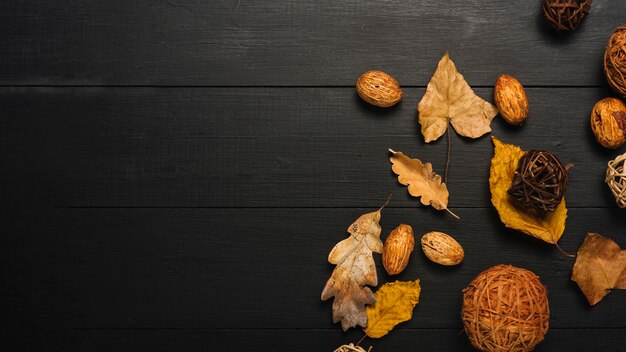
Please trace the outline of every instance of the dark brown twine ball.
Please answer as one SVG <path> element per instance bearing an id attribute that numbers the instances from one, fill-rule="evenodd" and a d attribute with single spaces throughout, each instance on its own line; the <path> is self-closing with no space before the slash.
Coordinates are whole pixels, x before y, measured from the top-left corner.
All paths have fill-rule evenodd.
<path id="1" fill-rule="evenodd" d="M 550 313 L 546 289 L 535 274 L 527 270 L 508 265 L 497 265 L 479 274 L 464 290 L 462 315 L 465 331 L 472 345 L 478 350 L 492 352 L 521 352 L 530 351 L 544 339 L 549 327 L 549 317 Z"/>
<path id="2" fill-rule="evenodd" d="M 622 97 L 626 98 L 626 25 L 623 25 L 615 30 L 607 45 L 604 56 L 604 72 L 608 82 L 612 89 L 619 93 Z"/>
<path id="3" fill-rule="evenodd" d="M 507 191 L 511 198 L 520 203 L 524 208 L 550 212 L 554 211 L 561 201 L 565 193 L 568 181 L 567 171 L 571 168 L 571 163 L 566 167 L 550 152 L 538 150 L 532 150 L 525 153 L 519 161 L 511 186 Z"/>
<path id="4" fill-rule="evenodd" d="M 590 11 L 592 0 L 544 0 L 543 9 L 544 16 L 550 25 L 558 31 L 567 31 L 574 30 L 580 24 Z"/>

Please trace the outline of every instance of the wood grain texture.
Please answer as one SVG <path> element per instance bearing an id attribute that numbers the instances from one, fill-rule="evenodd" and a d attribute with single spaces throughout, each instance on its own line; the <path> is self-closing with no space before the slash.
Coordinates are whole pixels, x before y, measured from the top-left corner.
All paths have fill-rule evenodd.
<path id="1" fill-rule="evenodd" d="M 0 84 L 9 85 L 293 85 L 352 85 L 360 74 L 373 68 L 389 72 L 403 85 L 426 85 L 440 57 L 447 49 L 471 85 L 493 85 L 498 75 L 506 73 L 515 75 L 526 85 L 598 86 L 606 84 L 601 71 L 602 54 L 613 30 L 624 22 L 626 3 L 619 1 L 596 1 L 585 23 L 573 35 L 557 35 L 545 22 L 541 14 L 539 1 L 457 0 L 442 2 L 428 0 L 379 2 L 354 0 L 338 2 L 325 0 L 316 2 L 227 0 L 214 1 L 182 0 L 140 2 L 122 1 L 4 1 L 0 6 L 0 21 L 3 35 L 0 71 Z"/>
<path id="2" fill-rule="evenodd" d="M 426 162 L 433 162 L 435 172 L 443 174 L 446 155 L 446 137 L 426 145 L 418 129 L 416 106 L 425 89 L 408 89 L 403 103 L 395 109 L 379 111 L 362 103 L 352 88 L 194 89 L 132 88 L 119 89 L 101 88 L 5 88 L 0 91 L 0 103 L 4 116 L 0 123 L 0 146 L 5 164 L 13 165 L 11 173 L 0 175 L 8 203 L 36 201 L 60 207 L 271 207 L 375 207 L 390 193 L 394 193 L 393 206 L 417 207 L 419 201 L 410 197 L 391 172 L 387 151 L 390 147 Z M 506 142 L 518 144 L 524 149 L 545 149 L 553 152 L 565 163 L 572 162 L 569 191 L 566 196 L 569 207 L 615 207 L 614 200 L 603 181 L 606 163 L 621 151 L 605 150 L 597 144 L 589 127 L 589 115 L 594 103 L 611 92 L 600 88 L 529 88 L 530 118 L 522 127 L 510 127 L 498 116 L 492 123 L 493 135 Z M 487 180 L 493 148 L 488 135 L 473 141 L 453 134 L 451 164 L 449 173 L 450 207 L 491 207 Z M 476 89 L 479 95 L 491 100 L 492 89 Z"/>
<path id="3" fill-rule="evenodd" d="M 574 253 L 589 230 L 613 237 L 623 248 L 623 210 L 617 209 L 603 179 L 606 162 L 624 150 L 605 151 L 595 141 L 588 125 L 589 113 L 597 100 L 611 95 L 601 70 L 603 49 L 614 28 L 623 24 L 626 1 L 596 1 L 583 27 L 569 35 L 557 35 L 544 23 L 538 1 L 339 1 L 159 0 L 146 2 L 120 1 L 0 1 L 0 200 L 0 309 L 4 327 L 0 333 L 2 351 L 201 351 L 226 350 L 275 351 L 282 350 L 325 351 L 362 337 L 360 329 L 344 333 L 331 322 L 331 303 L 320 301 L 321 289 L 334 268 L 325 260 L 333 245 L 347 236 L 346 226 L 394 193 L 391 205 L 382 212 L 383 239 L 400 222 L 412 225 L 417 236 L 435 230 L 450 233 L 464 246 L 466 259 L 458 268 L 438 267 L 416 249 L 404 273 L 389 278 L 376 258 L 380 282 L 421 278 L 423 293 L 412 320 L 372 344 L 377 352 L 414 349 L 450 351 L 470 348 L 460 322 L 461 290 L 481 271 L 500 262 L 534 270 L 548 288 L 551 311 L 551 330 L 537 351 L 608 351 L 620 348 L 626 328 L 623 291 L 613 292 L 592 309 L 570 277 L 573 261 L 545 243 L 503 227 L 490 203 L 487 179 L 492 147 L 488 136 L 472 141 L 452 134 L 452 157 L 449 177 L 450 207 L 463 218 L 459 222 L 444 213 L 418 207 L 391 173 L 386 150 L 390 147 L 434 164 L 435 170 L 443 174 L 446 151 L 445 139 L 431 145 L 422 143 L 415 109 L 440 58 L 447 49 L 460 71 L 481 97 L 492 101 L 492 87 L 499 74 L 514 74 L 527 88 L 531 116 L 521 129 L 506 125 L 499 116 L 492 124 L 493 135 L 522 147 L 551 150 L 565 163 L 574 162 L 567 199 L 570 212 L 561 247 Z M 353 84 L 361 72 L 382 69 L 398 79 L 406 94 L 402 103 L 388 110 L 375 109 L 358 99 Z"/>
<path id="4" fill-rule="evenodd" d="M 20 236 L 5 236 L 1 243 L 5 281 L 11 283 L 12 290 L 4 299 L 4 318 L 14 321 L 13 328 L 23 328 L 56 322 L 58 328 L 223 328 L 234 329 L 339 328 L 331 323 L 331 301 L 320 302 L 321 291 L 333 268 L 326 259 L 333 245 L 348 236 L 346 229 L 357 217 L 371 209 L 353 209 L 61 209 L 51 212 L 24 212 L 12 215 Z M 412 225 L 418 242 L 424 232 L 437 230 L 452 234 L 465 249 L 465 261 L 457 267 L 444 267 L 430 262 L 418 248 L 413 252 L 407 270 L 390 278 L 382 268 L 380 255 L 375 256 L 380 284 L 392 280 L 421 280 L 422 294 L 413 318 L 402 326 L 413 328 L 461 328 L 460 311 L 462 300 L 461 290 L 480 272 L 498 263 L 511 264 L 534 271 L 548 288 L 551 313 L 551 328 L 626 328 L 626 322 L 618 317 L 624 314 L 624 291 L 613 292 L 594 308 L 590 308 L 575 283 L 570 280 L 572 259 L 564 256 L 553 246 L 504 228 L 493 209 L 463 209 L 462 221 L 425 209 L 383 209 L 381 222 L 383 239 L 401 222 Z M 566 232 L 559 244 L 572 253 L 581 244 L 586 232 L 595 231 L 612 237 L 620 244 L 622 213 L 620 209 L 588 209 L 571 209 Z"/>
<path id="5" fill-rule="evenodd" d="M 198 351 L 212 350 L 216 346 L 222 346 L 227 350 L 235 350 L 245 346 L 246 350 L 257 351 L 331 351 L 342 344 L 351 342 L 355 343 L 363 336 L 361 331 L 344 334 L 338 331 L 326 330 L 275 330 L 257 329 L 243 330 L 220 330 L 82 330 L 77 332 L 76 343 L 78 350 L 101 351 L 135 351 L 147 348 L 153 351 L 169 351 L 173 350 Z M 411 330 L 396 328 L 393 332 L 382 339 L 366 339 L 362 344 L 366 349 L 371 345 L 376 352 L 417 350 L 466 351 L 469 347 L 465 334 L 459 329 L 423 329 Z M 626 329 L 552 329 L 535 351 L 567 352 L 610 351 L 616 347 L 611 343 L 624 334 Z M 581 335 L 587 337 L 583 339 L 572 338 Z"/>

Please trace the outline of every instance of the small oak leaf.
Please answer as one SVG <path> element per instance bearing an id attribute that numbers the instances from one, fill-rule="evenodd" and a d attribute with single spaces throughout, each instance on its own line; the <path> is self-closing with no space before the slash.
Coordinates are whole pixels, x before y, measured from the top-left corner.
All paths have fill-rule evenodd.
<path id="1" fill-rule="evenodd" d="M 399 183 L 408 186 L 408 190 L 409 194 L 415 197 L 421 197 L 421 203 L 426 206 L 431 205 L 438 210 L 446 210 L 458 219 L 458 217 L 447 208 L 449 194 L 446 184 L 442 182 L 441 176 L 432 171 L 432 163 L 423 163 L 418 159 L 412 159 L 401 152 L 397 152 L 391 149 L 388 151 L 392 153 L 390 160 L 392 164 L 392 170 L 398 177 Z"/>
<path id="2" fill-rule="evenodd" d="M 367 335 L 372 338 L 379 338 L 384 336 L 398 324 L 411 319 L 414 307 L 418 303 L 421 290 L 419 280 L 406 282 L 398 281 L 391 283 L 387 283 L 380 287 L 376 293 L 376 304 L 367 307 L 368 326 L 364 330 Z"/>

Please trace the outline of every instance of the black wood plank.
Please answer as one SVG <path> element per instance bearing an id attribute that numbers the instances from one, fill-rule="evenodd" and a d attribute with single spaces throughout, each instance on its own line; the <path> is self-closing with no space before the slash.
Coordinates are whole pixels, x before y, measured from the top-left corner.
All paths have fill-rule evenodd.
<path id="1" fill-rule="evenodd" d="M 403 85 L 425 85 L 444 52 L 448 50 L 472 85 L 492 85 L 498 75 L 507 72 L 519 76 L 523 83 L 531 85 L 605 85 L 601 70 L 601 58 L 609 37 L 616 27 L 623 24 L 626 3 L 621 1 L 595 1 L 588 19 L 578 31 L 570 35 L 557 35 L 546 24 L 541 14 L 538 1 L 516 1 L 486 0 L 479 3 L 462 0 L 441 2 L 433 0 L 370 2 L 357 1 L 351 2 L 320 1 L 316 2 L 227 0 L 217 1 L 179 0 L 143 2 L 121 1 L 5 1 L 0 4 L 1 44 L 0 84 L 9 85 L 345 85 L 352 85 L 360 73 L 370 69 L 381 69 L 395 75 Z"/>
<path id="2" fill-rule="evenodd" d="M 391 147 L 434 164 L 434 170 L 443 175 L 446 153 L 446 137 L 433 144 L 423 144 L 415 108 L 425 89 L 408 89 L 404 102 L 396 108 L 385 111 L 374 110 L 360 102 L 352 88 L 194 89 L 133 88 L 121 89 L 83 88 L 6 88 L 1 90 L 0 107 L 3 112 L 0 129 L 3 165 L 10 165 L 11 172 L 0 175 L 5 203 L 49 204 L 61 207 L 272 207 L 377 207 L 391 191 L 395 194 L 392 206 L 418 207 L 419 201 L 409 197 L 404 187 L 399 185 L 390 170 L 387 148 Z M 624 150 L 608 151 L 598 145 L 589 128 L 589 114 L 595 102 L 610 93 L 601 88 L 532 88 L 528 90 L 531 114 L 523 127 L 510 127 L 499 117 L 492 123 L 493 135 L 527 149 L 544 149 L 552 151 L 564 162 L 574 162 L 567 200 L 572 207 L 615 207 L 614 201 L 603 181 L 607 161 Z M 492 146 L 489 136 L 476 140 L 464 139 L 453 133 L 451 165 L 449 175 L 450 207 L 490 207 L 490 195 L 487 185 Z M 481 96 L 491 100 L 492 89 L 477 89 Z"/>
<path id="3" fill-rule="evenodd" d="M 234 329 L 273 328 L 340 328 L 331 323 L 331 302 L 320 302 L 321 291 L 333 268 L 325 259 L 334 244 L 347 237 L 346 228 L 360 215 L 373 209 L 354 209 L 64 209 L 43 215 L 42 211 L 14 214 L 16 231 L 6 228 L 0 244 L 4 279 L 12 289 L 2 298 L 3 316 L 16 329 L 51 326 L 59 328 L 230 328 Z M 551 325 L 558 328 L 626 328 L 624 291 L 613 292 L 594 308 L 590 308 L 575 283 L 570 281 L 572 259 L 564 256 L 553 246 L 504 228 L 493 209 L 462 209 L 463 221 L 457 221 L 444 214 L 421 209 L 384 209 L 382 218 L 383 238 L 402 221 L 414 227 L 418 241 L 423 233 L 437 229 L 452 234 L 465 247 L 466 259 L 462 265 L 452 268 L 439 266 L 428 261 L 419 249 L 414 252 L 408 269 L 398 277 L 389 278 L 379 265 L 379 281 L 421 279 L 423 292 L 413 318 L 405 327 L 418 328 L 460 328 L 461 290 L 482 270 L 500 263 L 516 265 L 535 271 L 548 288 L 551 308 Z M 587 231 L 596 231 L 612 237 L 625 248 L 621 235 L 622 213 L 620 209 L 572 209 L 569 214 L 567 229 L 560 246 L 574 253 Z"/>
<path id="4" fill-rule="evenodd" d="M 274 330 L 260 329 L 238 330 L 104 330 L 81 330 L 77 332 L 76 342 L 77 350 L 102 351 L 135 351 L 148 349 L 152 351 L 204 351 L 213 350 L 236 351 L 240 350 L 253 351 L 331 351 L 345 343 L 356 343 L 360 338 L 360 332 L 345 334 L 331 330 Z M 378 340 L 366 339 L 361 345 L 367 349 L 372 345 L 372 352 L 421 350 L 419 351 L 469 351 L 471 347 L 464 333 L 457 329 L 420 329 L 410 330 L 397 328 L 388 335 Z M 594 351 L 616 351 L 620 347 L 615 345 L 617 341 L 621 341 L 626 329 L 550 329 L 543 342 L 534 351 L 568 352 L 577 351 L 583 352 Z"/>

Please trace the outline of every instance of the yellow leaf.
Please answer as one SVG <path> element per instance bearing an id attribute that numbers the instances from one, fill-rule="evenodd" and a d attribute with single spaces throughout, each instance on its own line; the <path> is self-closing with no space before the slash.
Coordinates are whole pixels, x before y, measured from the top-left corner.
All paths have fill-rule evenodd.
<path id="1" fill-rule="evenodd" d="M 513 204 L 507 192 L 511 185 L 519 160 L 525 153 L 517 146 L 504 143 L 493 136 L 494 150 L 494 156 L 491 163 L 489 183 L 492 196 L 491 200 L 498 213 L 503 224 L 508 227 L 522 232 L 552 244 L 556 244 L 564 232 L 567 214 L 567 210 L 564 198 L 554 211 L 541 216 L 526 212 Z"/>
<path id="2" fill-rule="evenodd" d="M 383 284 L 375 294 L 376 298 L 376 303 L 367 307 L 366 309 L 368 320 L 368 325 L 364 330 L 367 335 L 372 338 L 379 338 L 384 336 L 398 324 L 411 319 L 413 310 L 419 300 L 420 292 L 420 287 L 419 280 L 404 282 L 399 281 Z"/>
<path id="3" fill-rule="evenodd" d="M 433 172 L 431 163 L 423 163 L 418 159 L 412 159 L 402 153 L 389 149 L 392 154 L 390 158 L 392 165 L 392 171 L 398 175 L 398 181 L 402 184 L 408 186 L 409 194 L 415 197 L 421 197 L 421 203 L 426 206 L 431 205 L 438 210 L 446 210 L 458 219 L 458 217 L 447 208 L 449 194 L 446 184 L 442 182 L 441 176 Z"/>
<path id="4" fill-rule="evenodd" d="M 497 107 L 477 96 L 461 74 L 457 70 L 447 52 L 441 59 L 427 87 L 426 93 L 418 105 L 419 121 L 424 138 L 427 143 L 436 140 L 446 132 L 449 122 L 460 135 L 471 138 L 477 138 L 491 131 L 490 123 L 497 114 Z"/>

